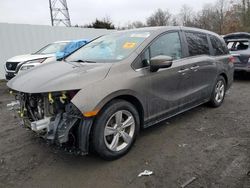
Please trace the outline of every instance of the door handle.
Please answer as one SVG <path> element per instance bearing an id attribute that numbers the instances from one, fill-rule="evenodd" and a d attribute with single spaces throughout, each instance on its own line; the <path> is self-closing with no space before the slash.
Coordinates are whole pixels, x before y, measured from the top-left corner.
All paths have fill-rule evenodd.
<path id="1" fill-rule="evenodd" d="M 177 72 L 179 73 L 184 73 L 190 70 L 189 68 L 185 68 L 187 69 L 182 69 Z"/>
<path id="2" fill-rule="evenodd" d="M 200 66 L 193 66 L 189 69 L 196 71 L 197 71 Z"/>

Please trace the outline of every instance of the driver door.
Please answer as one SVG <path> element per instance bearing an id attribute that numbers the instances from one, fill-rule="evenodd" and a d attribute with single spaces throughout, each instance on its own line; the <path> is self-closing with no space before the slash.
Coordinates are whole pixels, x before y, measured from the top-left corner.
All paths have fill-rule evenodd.
<path id="1" fill-rule="evenodd" d="M 190 70 L 186 67 L 184 59 L 182 61 L 183 53 L 180 35 L 178 31 L 169 32 L 159 36 L 157 39 L 155 39 L 146 52 L 145 58 L 148 58 L 147 62 L 150 62 L 150 59 L 159 55 L 164 55 L 173 57 L 173 63 L 171 67 L 163 69 L 160 69 L 156 72 L 152 72 L 148 69 L 146 76 L 147 81 L 148 85 L 147 92 L 147 105 L 149 120 L 157 121 L 158 120 L 178 113 L 179 109 L 180 102 L 184 95 L 185 95 L 186 89 L 192 82 L 190 78 Z"/>

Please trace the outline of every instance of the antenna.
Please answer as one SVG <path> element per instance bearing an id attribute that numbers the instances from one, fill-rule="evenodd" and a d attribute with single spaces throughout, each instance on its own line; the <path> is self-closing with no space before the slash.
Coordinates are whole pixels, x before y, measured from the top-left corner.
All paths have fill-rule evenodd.
<path id="1" fill-rule="evenodd" d="M 66 0 L 49 0 L 50 11 L 51 21 L 52 26 L 59 26 L 61 24 L 66 25 L 64 26 L 70 27 L 71 25 L 71 23 L 68 8 Z"/>

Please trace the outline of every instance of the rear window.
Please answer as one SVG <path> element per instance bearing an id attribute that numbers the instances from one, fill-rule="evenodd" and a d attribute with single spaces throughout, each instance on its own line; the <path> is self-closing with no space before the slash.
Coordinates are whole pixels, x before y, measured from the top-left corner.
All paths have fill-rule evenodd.
<path id="1" fill-rule="evenodd" d="M 227 48 L 227 47 L 223 41 L 218 38 L 214 36 L 210 35 L 209 37 L 213 48 L 214 54 L 214 55 L 218 56 L 219 55 L 224 55 L 229 53 L 228 49 Z"/>
<path id="2" fill-rule="evenodd" d="M 207 54 L 208 55 L 210 54 L 209 50 L 209 46 L 206 34 L 193 32 L 185 32 L 186 37 L 188 45 L 189 50 L 189 54 L 190 56 L 205 55 Z"/>
<path id="3" fill-rule="evenodd" d="M 238 51 L 247 50 L 249 47 L 249 41 L 229 41 L 231 42 L 227 42 L 227 46 L 230 51 Z"/>

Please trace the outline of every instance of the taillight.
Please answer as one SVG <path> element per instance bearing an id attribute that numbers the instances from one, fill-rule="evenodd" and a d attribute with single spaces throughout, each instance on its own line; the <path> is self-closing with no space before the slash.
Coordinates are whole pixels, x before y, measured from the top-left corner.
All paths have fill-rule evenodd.
<path id="1" fill-rule="evenodd" d="M 235 63 L 236 62 L 236 58 L 234 56 L 230 56 L 228 60 L 229 60 L 229 63 Z"/>

